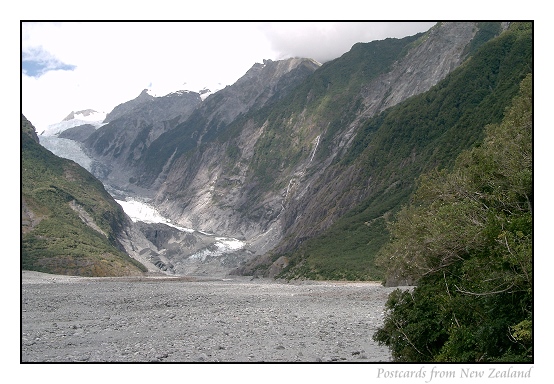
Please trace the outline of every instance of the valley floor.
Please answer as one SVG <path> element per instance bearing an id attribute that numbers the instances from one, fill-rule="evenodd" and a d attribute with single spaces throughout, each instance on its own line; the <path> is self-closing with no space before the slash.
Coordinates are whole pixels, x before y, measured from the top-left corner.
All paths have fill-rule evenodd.
<path id="1" fill-rule="evenodd" d="M 386 362 L 391 358 L 388 349 L 373 342 L 372 336 L 377 327 L 382 324 L 384 305 L 388 295 L 394 288 L 386 288 L 377 283 L 317 282 L 284 283 L 271 280 L 237 277 L 226 280 L 198 280 L 183 278 L 86 278 L 51 275 L 24 271 L 22 275 L 21 296 L 22 321 L 21 362 L 333 362 Z"/>

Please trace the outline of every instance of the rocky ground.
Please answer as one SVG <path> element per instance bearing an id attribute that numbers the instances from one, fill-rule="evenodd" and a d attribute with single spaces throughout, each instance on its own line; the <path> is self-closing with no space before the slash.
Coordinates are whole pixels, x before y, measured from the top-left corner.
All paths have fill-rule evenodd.
<path id="1" fill-rule="evenodd" d="M 394 288 L 386 288 L 376 283 L 309 282 L 289 283 L 270 280 L 235 277 L 231 279 L 210 281 L 187 278 L 154 277 L 146 278 L 86 278 L 51 275 L 24 271 L 22 275 L 21 297 L 22 301 L 21 362 L 386 362 L 391 358 L 388 349 L 373 342 L 372 336 L 377 327 L 382 324 L 384 306 L 387 296 Z"/>

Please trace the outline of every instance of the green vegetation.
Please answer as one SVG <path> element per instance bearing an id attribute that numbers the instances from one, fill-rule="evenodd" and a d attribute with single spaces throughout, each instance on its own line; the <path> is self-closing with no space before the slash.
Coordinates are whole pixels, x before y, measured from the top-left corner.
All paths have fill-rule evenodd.
<path id="1" fill-rule="evenodd" d="M 40 145 L 33 126 L 23 115 L 21 120 L 22 140 L 21 164 L 22 170 L 22 241 L 21 268 L 50 273 L 90 276 L 111 276 L 137 274 L 147 270 L 144 266 L 124 253 L 116 238 L 123 226 L 124 214 L 121 208 L 105 190 L 102 184 L 83 168 L 71 161 L 57 157 Z M 93 222 L 96 227 L 87 224 L 83 221 Z"/>
<path id="2" fill-rule="evenodd" d="M 280 273 L 279 277 L 288 279 L 303 278 L 318 280 L 369 280 L 374 281 L 381 280 L 384 275 L 383 269 L 375 263 L 375 256 L 383 245 L 390 239 L 386 226 L 386 219 L 395 208 L 407 200 L 411 190 L 402 183 L 397 183 L 384 194 L 374 196 L 343 216 L 322 234 L 307 240 L 293 252 L 287 255 L 290 262 L 288 266 Z"/>
<path id="3" fill-rule="evenodd" d="M 377 254 L 390 238 L 384 224 L 385 218 L 396 213 L 401 206 L 407 203 L 416 186 L 416 179 L 422 174 L 436 168 L 451 169 L 459 153 L 481 143 L 484 136 L 484 127 L 501 121 L 506 108 L 518 91 L 518 85 L 532 69 L 532 31 L 527 24 L 514 23 L 512 27 L 496 38 L 482 45 L 464 64 L 427 92 L 413 97 L 398 105 L 366 121 L 359 130 L 348 152 L 333 165 L 331 171 L 338 175 L 343 174 L 355 175 L 350 182 L 350 189 L 366 193 L 367 197 L 355 208 L 345 214 L 322 234 L 305 241 L 292 252 L 288 253 L 290 265 L 279 277 L 290 278 L 302 277 L 326 279 L 341 279 L 347 276 L 356 279 L 383 279 L 383 269 L 374 261 Z"/>
<path id="4" fill-rule="evenodd" d="M 395 360 L 403 362 L 441 361 L 446 362 L 533 362 L 532 328 L 533 324 L 533 233 L 532 134 L 533 128 L 532 105 L 532 76 L 528 75 L 521 83 L 521 90 L 500 124 L 487 125 L 485 139 L 481 145 L 460 154 L 451 170 L 435 170 L 422 176 L 410 204 L 401 209 L 394 222 L 390 224 L 391 241 L 377 256 L 391 280 L 410 278 L 418 283 L 412 292 L 397 290 L 389 297 L 384 325 L 374 335 L 375 340 L 390 347 Z"/>
<path id="5" fill-rule="evenodd" d="M 501 29 L 501 22 L 479 22 L 478 25 L 478 30 L 475 37 L 472 40 L 470 44 L 466 48 L 466 52 L 470 54 L 474 53 L 480 46 L 486 42 L 499 34 Z"/>
<path id="6" fill-rule="evenodd" d="M 361 105 L 359 94 L 363 86 L 376 77 L 390 70 L 391 66 L 405 54 L 405 47 L 416 40 L 422 34 L 399 39 L 392 39 L 355 44 L 350 51 L 339 58 L 325 64 L 308 78 L 293 92 L 276 104 L 261 110 L 256 114 L 267 125 L 256 145 L 256 151 L 251 163 L 250 173 L 253 181 L 258 182 L 258 188 L 268 189 L 281 174 L 286 173 L 302 158 L 306 158 L 310 152 L 310 143 L 320 133 L 321 137 L 315 159 L 317 161 L 328 156 L 333 145 L 332 141 L 340 130 L 347 126 L 354 120 Z"/>

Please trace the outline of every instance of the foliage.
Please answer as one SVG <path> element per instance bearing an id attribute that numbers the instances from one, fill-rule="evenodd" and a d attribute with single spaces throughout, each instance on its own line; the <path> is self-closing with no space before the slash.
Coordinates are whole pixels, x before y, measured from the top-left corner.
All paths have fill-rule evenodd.
<path id="1" fill-rule="evenodd" d="M 415 180 L 421 175 L 438 167 L 443 168 L 443 173 L 452 168 L 459 153 L 481 143 L 484 136 L 484 126 L 501 122 L 505 110 L 518 91 L 518 85 L 530 70 L 532 63 L 532 32 L 523 26 L 514 27 L 480 47 L 471 58 L 428 91 L 412 98 L 369 119 L 361 125 L 349 149 L 333 167 L 342 170 L 356 168 L 356 177 L 351 180 L 351 189 L 368 190 L 367 197 L 338 220 L 322 234 L 304 242 L 289 256 L 292 265 L 283 273 L 283 277 L 318 276 L 324 279 L 334 278 L 333 274 L 322 275 L 320 271 L 332 270 L 332 266 L 348 267 L 349 273 L 359 278 L 382 278 L 382 267 L 375 263 L 376 255 L 389 239 L 388 231 L 377 225 L 367 226 L 366 222 L 375 223 L 383 220 L 383 215 L 395 214 L 402 205 L 407 203 L 416 186 Z M 463 208 L 471 211 L 473 202 L 468 200 Z M 458 223 L 451 222 L 453 237 Z M 447 218 L 449 213 L 445 207 L 441 214 Z M 342 260 L 356 260 L 356 263 L 341 263 Z M 436 235 L 446 237 L 437 227 Z M 301 265 L 303 270 L 294 270 Z"/>
<path id="2" fill-rule="evenodd" d="M 256 145 L 256 151 L 251 162 L 250 173 L 253 180 L 263 189 L 271 186 L 285 170 L 290 171 L 301 158 L 306 158 L 310 152 L 310 143 L 319 133 L 321 137 L 315 159 L 317 161 L 328 156 L 337 133 L 353 121 L 362 105 L 359 96 L 361 88 L 377 76 L 388 71 L 395 61 L 400 59 L 405 52 L 404 48 L 418 38 L 419 34 L 401 39 L 392 39 L 355 44 L 350 51 L 339 58 L 326 63 L 309 77 L 293 92 L 271 107 L 260 110 L 256 113 L 266 125 L 264 132 Z"/>
<path id="3" fill-rule="evenodd" d="M 475 36 L 470 43 L 466 48 L 466 53 L 470 54 L 474 53 L 480 46 L 495 36 L 499 34 L 501 27 L 501 22 L 478 22 L 478 28 L 477 32 Z"/>
<path id="4" fill-rule="evenodd" d="M 384 326 L 373 335 L 376 340 L 391 347 L 394 358 L 399 361 L 440 361 L 457 362 L 532 361 L 532 290 L 533 276 L 532 257 L 533 235 L 532 136 L 532 76 L 528 75 L 520 84 L 520 93 L 514 100 L 501 123 L 487 126 L 483 144 L 459 155 L 452 171 L 436 170 L 422 176 L 411 202 L 399 212 L 394 222 L 389 224 L 392 240 L 377 257 L 387 270 L 387 276 L 392 279 L 411 278 L 418 282 L 413 291 L 398 291 L 389 297 Z"/>
<path id="5" fill-rule="evenodd" d="M 144 266 L 124 253 L 117 239 L 117 235 L 122 230 L 125 217 L 122 209 L 105 190 L 102 184 L 83 168 L 71 161 L 57 157 L 38 143 L 32 124 L 22 115 L 22 150 L 21 154 L 22 182 L 21 188 L 22 200 L 22 234 L 21 242 L 22 248 L 21 268 L 51 273 L 83 275 L 92 276 L 135 274 L 147 270 Z M 84 222 L 80 215 L 72 206 L 83 210 L 82 214 L 97 225 L 98 230 L 93 229 Z"/>
<path id="6" fill-rule="evenodd" d="M 375 256 L 382 246 L 389 238 L 386 226 L 386 218 L 394 207 L 407 199 L 409 191 L 401 182 L 394 187 L 389 189 L 388 194 L 375 196 L 343 216 L 330 228 L 322 234 L 306 241 L 287 257 L 292 262 L 281 272 L 280 277 L 289 279 L 296 278 L 306 278 L 320 280 L 382 280 L 384 270 L 375 264 Z"/>

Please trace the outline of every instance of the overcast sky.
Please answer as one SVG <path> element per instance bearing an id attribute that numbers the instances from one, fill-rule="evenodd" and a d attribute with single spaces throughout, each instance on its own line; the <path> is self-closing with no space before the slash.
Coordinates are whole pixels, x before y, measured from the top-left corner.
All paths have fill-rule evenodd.
<path id="1" fill-rule="evenodd" d="M 159 0 L 152 4 L 115 2 L 102 0 L 80 4 L 60 0 L 48 1 L 30 0 L 12 3 L 2 11 L 1 34 L 5 65 L 1 82 L 9 87 L 2 94 L 2 103 L 6 112 L 19 107 L 19 98 L 13 96 L 21 91 L 22 110 L 34 125 L 58 122 L 72 111 L 87 108 L 111 110 L 114 106 L 133 98 L 150 83 L 163 83 L 163 76 L 180 67 L 175 80 L 193 83 L 206 70 L 210 73 L 206 82 L 235 82 L 254 62 L 286 55 L 288 46 L 291 55 L 307 56 L 310 48 L 334 47 L 343 35 L 353 38 L 355 28 L 335 27 L 341 32 L 330 35 L 310 31 L 288 37 L 270 24 L 241 35 L 227 25 L 224 32 L 209 29 L 207 25 L 195 26 L 192 35 L 184 34 L 162 39 L 152 38 L 132 44 L 133 36 L 154 36 L 157 32 L 151 27 L 147 33 L 127 25 L 109 33 L 107 27 L 89 26 L 81 29 L 61 25 L 48 29 L 46 25 L 24 26 L 21 41 L 24 52 L 42 53 L 58 70 L 32 77 L 21 75 L 21 89 L 18 76 L 20 43 L 19 38 L 20 20 L 71 19 L 165 19 L 169 18 L 188 19 L 270 18 L 275 19 L 301 18 L 326 19 L 392 18 L 402 20 L 418 19 L 465 20 L 534 20 L 534 70 L 539 81 L 534 81 L 534 172 L 538 171 L 534 183 L 538 204 L 534 250 L 537 256 L 536 280 L 538 288 L 534 294 L 537 302 L 547 302 L 549 286 L 540 286 L 549 281 L 552 264 L 550 253 L 550 220 L 554 215 L 549 197 L 552 161 L 548 154 L 554 141 L 550 127 L 551 91 L 554 86 L 550 69 L 552 32 L 548 2 L 523 3 L 513 0 L 505 0 L 500 8 L 496 2 L 469 0 L 459 4 L 436 1 L 355 2 L 345 1 L 327 6 L 314 6 L 308 2 L 286 2 L 268 3 L 270 14 L 265 7 L 241 6 L 234 2 L 175 2 Z M 20 217 L 19 205 L 8 202 L 20 200 L 20 189 L 6 187 L 5 214 L 2 230 L 8 240 L 8 252 L 20 254 L 19 228 L 12 222 Z M 19 138 L 19 114 L 8 113 L 5 132 L 9 135 L 1 156 L 10 180 L 20 181 L 20 167 L 10 167 L 19 155 L 19 146 L 10 145 Z M 97 369 L 88 376 L 95 379 L 112 378 L 119 372 L 135 382 L 152 382 L 159 373 L 154 370 L 138 370 L 134 366 L 127 370 Z M 235 381 L 233 377 L 243 378 L 241 365 L 231 365 L 222 369 L 207 371 L 198 365 L 186 368 L 204 377 Z M 313 371 L 306 372 L 308 377 L 327 383 L 343 379 L 344 371 L 325 370 L 321 375 Z M 20 365 L 7 358 L 9 368 L 22 377 L 44 380 L 44 370 L 23 371 Z M 218 71 L 210 72 L 221 60 L 228 69 L 234 59 L 244 59 L 242 66 L 238 64 L 231 80 L 225 80 L 221 65 Z M 428 29 L 432 23 L 411 29 L 397 24 L 386 26 L 386 32 L 398 31 L 404 36 Z M 347 44 L 337 56 L 347 51 L 353 43 L 387 37 L 361 35 Z M 537 356 L 548 356 L 550 350 L 547 338 L 537 346 Z M 13 274 L 5 278 L 10 287 L 20 286 L 19 275 Z M 11 295 L 9 309 L 20 310 L 20 301 L 18 295 Z M 548 316 L 536 320 L 536 330 L 548 329 Z M 47 372 L 55 375 L 57 382 L 64 383 L 72 379 L 72 375 L 61 376 L 57 370 Z M 194 59 L 201 60 L 200 70 L 189 70 L 186 65 Z M 386 25 L 369 23 L 367 33 L 375 33 Z M 549 369 L 533 370 L 534 379 L 549 375 Z M 6 336 L 14 345 L 21 341 L 17 331 Z M 193 42 L 215 38 L 219 44 L 207 46 Z M 18 327 L 20 322 L 14 315 L 11 326 Z M 203 48 L 201 53 L 191 53 L 199 45 Z M 161 70 L 152 70 L 160 63 L 166 63 Z M 37 61 L 34 70 L 40 70 L 41 59 Z M 293 48 L 306 48 L 306 54 Z M 374 374 L 378 366 L 366 373 Z M 161 50 L 161 57 L 153 58 Z M 35 55 L 24 56 L 31 60 Z M 197 10 L 201 5 L 206 11 Z"/>
<path id="2" fill-rule="evenodd" d="M 50 124 L 59 122 L 71 112 L 91 108 L 101 112 L 109 112 L 117 105 L 137 97 L 143 89 L 151 89 L 154 94 L 161 96 L 173 91 L 185 89 L 197 91 L 205 87 L 212 89 L 234 84 L 254 63 L 269 59 L 275 60 L 293 57 L 310 57 L 322 63 L 338 57 L 349 50 L 353 44 L 392 37 L 403 37 L 428 30 L 435 22 L 201 22 L 44 22 L 22 23 L 22 113 L 34 124 L 38 131 Z"/>

